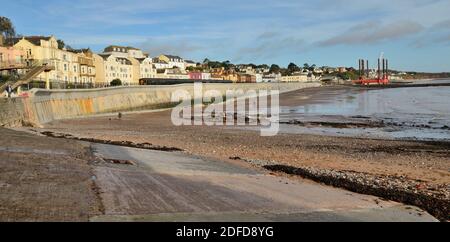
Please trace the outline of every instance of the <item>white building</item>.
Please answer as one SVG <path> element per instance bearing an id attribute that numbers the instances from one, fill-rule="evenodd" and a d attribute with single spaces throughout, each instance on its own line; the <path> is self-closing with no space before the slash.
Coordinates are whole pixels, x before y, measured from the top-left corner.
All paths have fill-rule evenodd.
<path id="1" fill-rule="evenodd" d="M 134 58 L 139 61 L 140 67 L 140 78 L 156 78 L 157 73 L 156 70 L 156 69 L 152 62 L 152 59 L 150 58 L 144 57 L 146 58 Z"/>
<path id="2" fill-rule="evenodd" d="M 281 81 L 281 79 L 282 75 L 280 73 L 276 74 L 274 73 L 269 74 L 263 75 L 262 80 L 262 82 L 276 83 Z"/>
<path id="3" fill-rule="evenodd" d="M 190 60 L 185 60 L 185 68 L 194 67 L 198 66 L 197 65 L 194 61 Z"/>
<path id="4" fill-rule="evenodd" d="M 116 56 L 111 54 L 99 54 L 104 59 L 105 77 L 105 81 L 108 83 L 115 79 L 120 79 L 123 85 L 127 85 L 136 84 L 133 80 L 133 66 L 132 62 L 128 59 L 120 56 Z"/>
<path id="5" fill-rule="evenodd" d="M 143 53 L 142 50 L 132 47 L 128 47 L 113 45 L 112 45 L 105 48 L 103 54 L 108 54 L 117 56 L 125 58 L 130 57 L 138 59 L 139 58 L 145 58 L 149 55 Z"/>
<path id="6" fill-rule="evenodd" d="M 157 70 L 166 69 L 167 69 L 171 68 L 169 64 L 165 61 L 163 61 L 158 58 L 154 58 L 153 57 L 152 62 L 154 66 Z"/>
<path id="7" fill-rule="evenodd" d="M 169 68 L 174 68 L 174 67 L 178 68 L 182 70 L 185 70 L 186 68 L 185 62 L 184 62 L 183 58 L 179 57 L 180 56 L 168 55 L 161 55 L 157 58 L 160 60 L 165 62 L 169 64 Z"/>
<path id="8" fill-rule="evenodd" d="M 202 80 L 211 80 L 212 78 L 211 77 L 211 73 L 203 72 L 202 75 Z"/>
<path id="9" fill-rule="evenodd" d="M 259 83 L 263 82 L 263 75 L 261 74 L 255 74 L 256 78 L 256 82 Z"/>

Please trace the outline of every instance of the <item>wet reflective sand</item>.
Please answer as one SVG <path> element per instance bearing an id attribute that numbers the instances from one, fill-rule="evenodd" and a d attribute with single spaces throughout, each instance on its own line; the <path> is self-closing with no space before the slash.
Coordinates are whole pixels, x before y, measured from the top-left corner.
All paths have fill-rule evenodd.
<path id="1" fill-rule="evenodd" d="M 450 87 L 415 87 L 409 88 L 375 89 L 368 90 L 355 88 L 339 89 L 326 95 L 319 94 L 316 98 L 312 95 L 313 102 L 296 105 L 295 102 L 281 107 L 281 132 L 300 133 L 377 138 L 400 139 L 439 140 L 450 140 Z"/>

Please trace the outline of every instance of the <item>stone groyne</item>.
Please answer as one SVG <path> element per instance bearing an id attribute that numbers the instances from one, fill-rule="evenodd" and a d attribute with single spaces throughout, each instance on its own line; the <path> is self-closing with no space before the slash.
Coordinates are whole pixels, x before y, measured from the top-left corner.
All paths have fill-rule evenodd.
<path id="1" fill-rule="evenodd" d="M 0 126 L 13 127 L 25 125 L 31 125 L 38 126 L 56 120 L 84 117 L 92 115 L 135 110 L 140 108 L 164 106 L 171 103 L 172 93 L 178 90 L 185 90 L 193 96 L 194 90 L 194 84 L 180 84 L 182 85 L 162 86 L 138 86 L 77 90 L 52 90 L 34 89 L 29 93 L 28 97 L 7 99 L 0 99 Z M 210 83 L 208 84 L 203 84 L 203 91 L 216 90 L 225 95 L 227 90 L 242 90 L 245 92 L 249 90 L 278 90 L 282 93 L 300 89 L 321 86 L 317 83 L 269 83 L 247 84 L 222 84 Z"/>

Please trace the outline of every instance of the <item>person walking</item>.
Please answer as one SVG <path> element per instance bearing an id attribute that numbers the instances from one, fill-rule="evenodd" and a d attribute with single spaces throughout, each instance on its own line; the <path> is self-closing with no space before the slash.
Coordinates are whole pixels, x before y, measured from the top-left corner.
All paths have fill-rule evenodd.
<path id="1" fill-rule="evenodd" d="M 12 98 L 11 97 L 13 91 L 11 85 L 8 85 L 6 89 L 8 97 L 8 98 Z"/>

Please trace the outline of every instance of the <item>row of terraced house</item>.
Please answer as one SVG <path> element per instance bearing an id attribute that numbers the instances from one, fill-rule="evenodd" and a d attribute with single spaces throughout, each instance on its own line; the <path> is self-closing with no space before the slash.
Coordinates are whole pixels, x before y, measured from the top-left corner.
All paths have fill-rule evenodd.
<path id="1" fill-rule="evenodd" d="M 123 85 L 138 85 L 141 78 L 155 78 L 166 79 L 170 78 L 179 79 L 189 79 L 189 74 L 184 70 L 189 66 L 196 65 L 191 61 L 185 61 L 181 57 L 169 55 L 163 55 L 153 58 L 148 54 L 136 48 L 115 45 L 106 47 L 103 52 L 98 54 L 93 52 L 89 49 L 67 49 L 58 47 L 58 40 L 53 36 L 46 37 L 40 36 L 26 36 L 28 37 L 14 38 L 0 42 L 0 65 L 26 64 L 31 65 L 34 63 L 44 63 L 55 68 L 47 73 L 42 73 L 36 78 L 36 81 L 43 81 L 48 80 L 52 83 L 85 84 L 89 84 L 93 86 L 107 86 L 115 79 L 120 79 Z"/>
<path id="2" fill-rule="evenodd" d="M 52 71 L 40 73 L 34 81 L 49 81 L 54 86 L 64 84 L 79 84 L 100 87 L 109 85 L 114 79 L 120 79 L 123 85 L 138 85 L 141 79 L 151 78 L 160 79 L 176 79 L 221 80 L 250 83 L 261 82 L 304 82 L 312 80 L 302 73 L 293 76 L 283 77 L 279 74 L 267 74 L 266 71 L 259 72 L 247 67 L 238 72 L 221 69 L 215 69 L 205 72 L 185 71 L 191 67 L 196 67 L 197 63 L 172 55 L 162 55 L 152 58 L 148 54 L 137 48 L 114 45 L 106 47 L 102 53 L 97 54 L 88 49 L 69 49 L 59 46 L 58 41 L 54 36 L 45 37 L 41 36 L 26 36 L 28 37 L 15 38 L 4 41 L 0 40 L 0 65 L 15 63 L 25 63 L 29 65 L 37 63 L 44 63 L 53 67 Z"/>

